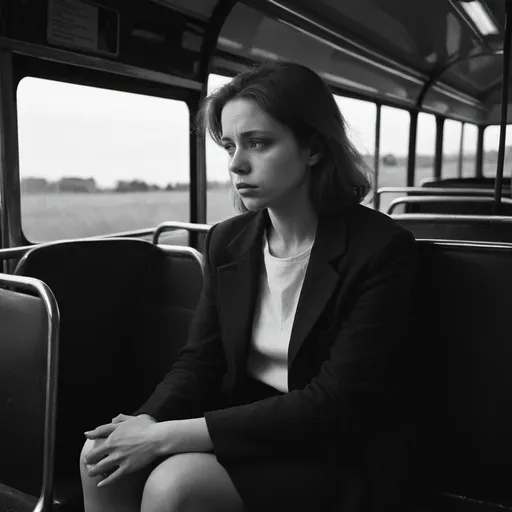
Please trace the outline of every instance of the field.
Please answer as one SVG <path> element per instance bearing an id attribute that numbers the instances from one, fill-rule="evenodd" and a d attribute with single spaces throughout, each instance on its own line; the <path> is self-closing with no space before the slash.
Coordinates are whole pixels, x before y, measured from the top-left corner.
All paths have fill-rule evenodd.
<path id="1" fill-rule="evenodd" d="M 188 191 L 161 191 L 140 193 L 108 193 L 86 194 L 61 193 L 47 194 L 27 194 L 22 197 L 22 223 L 25 236 L 32 241 L 46 241 L 69 238 L 84 237 L 151 227 L 168 220 L 189 221 L 189 210 Z M 208 190 L 208 222 L 213 223 L 222 220 L 235 214 L 228 190 L 224 189 Z M 405 186 L 406 172 L 404 166 L 388 167 L 382 166 L 380 171 L 379 186 Z M 420 183 L 421 179 L 432 176 L 431 168 L 417 169 L 416 185 Z M 456 177 L 456 166 L 448 163 L 443 170 L 443 176 Z M 382 199 L 381 210 L 385 210 L 390 201 L 397 196 L 387 195 Z M 471 175 L 465 168 L 464 175 Z"/>

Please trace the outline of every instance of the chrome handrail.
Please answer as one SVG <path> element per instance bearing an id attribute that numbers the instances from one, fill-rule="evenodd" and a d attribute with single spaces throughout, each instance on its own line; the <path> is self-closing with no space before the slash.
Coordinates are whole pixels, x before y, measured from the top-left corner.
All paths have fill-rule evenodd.
<path id="1" fill-rule="evenodd" d="M 415 204 L 439 202 L 450 203 L 461 203 L 465 202 L 476 203 L 489 203 L 493 204 L 495 198 L 491 197 L 451 196 L 406 196 L 400 197 L 392 201 L 388 207 L 386 214 L 391 215 L 399 204 Z M 504 204 L 512 205 L 512 199 L 505 198 L 500 201 Z"/>
<path id="2" fill-rule="evenodd" d="M 494 197 L 494 191 L 490 189 L 480 188 L 465 188 L 461 187 L 455 188 L 442 187 L 444 188 L 430 187 L 393 187 L 382 187 L 377 190 L 376 194 L 380 195 L 388 193 L 412 193 L 420 195 L 427 195 L 431 194 L 436 195 L 452 195 L 456 196 L 460 195 L 475 196 L 487 196 Z"/>
<path id="3" fill-rule="evenodd" d="M 158 225 L 154 231 L 153 236 L 152 243 L 156 245 L 161 234 L 165 232 L 177 230 L 185 230 L 191 232 L 207 233 L 212 226 L 208 224 L 204 224 L 174 221 L 167 221 L 169 222 L 164 222 Z"/>
<path id="4" fill-rule="evenodd" d="M 45 308 L 48 321 L 46 376 L 44 434 L 43 447 L 43 468 L 41 492 L 36 505 L 34 512 L 44 512 L 52 510 L 54 474 L 55 444 L 55 438 L 57 407 L 57 392 L 60 316 L 59 309 L 55 298 L 49 287 L 43 282 L 34 278 L 0 274 L 0 285 L 35 293 L 42 301 Z"/>
<path id="5" fill-rule="evenodd" d="M 14 259 L 22 256 L 31 249 L 39 245 L 31 245 L 29 246 L 25 246 L 15 247 L 4 249 L 0 249 L 0 261 L 6 261 L 4 260 Z"/>
<path id="6" fill-rule="evenodd" d="M 405 213 L 403 214 L 392 214 L 391 217 L 394 220 L 434 221 L 439 220 L 439 221 L 482 222 L 490 222 L 508 224 L 512 224 L 512 216 L 480 215 L 446 214 L 427 213 L 423 214 L 419 213 Z"/>
<path id="7" fill-rule="evenodd" d="M 187 255 L 197 262 L 200 267 L 204 277 L 204 258 L 202 254 L 194 248 L 186 246 L 182 246 L 162 244 L 157 244 L 158 248 L 170 255 L 177 254 Z"/>

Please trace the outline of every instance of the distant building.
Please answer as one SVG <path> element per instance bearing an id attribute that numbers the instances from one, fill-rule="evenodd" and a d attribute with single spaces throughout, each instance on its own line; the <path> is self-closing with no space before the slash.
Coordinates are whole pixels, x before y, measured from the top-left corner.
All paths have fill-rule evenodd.
<path id="1" fill-rule="evenodd" d="M 58 183 L 58 188 L 60 192 L 87 193 L 93 193 L 97 191 L 95 180 L 91 178 L 64 177 Z"/>
<path id="2" fill-rule="evenodd" d="M 48 191 L 50 185 L 47 180 L 43 178 L 28 177 L 21 180 L 21 194 L 31 194 L 44 193 Z"/>

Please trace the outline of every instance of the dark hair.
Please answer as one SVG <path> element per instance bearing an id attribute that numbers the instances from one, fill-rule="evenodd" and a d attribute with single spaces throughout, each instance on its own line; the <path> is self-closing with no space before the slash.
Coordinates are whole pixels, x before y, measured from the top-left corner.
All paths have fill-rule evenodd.
<path id="1" fill-rule="evenodd" d="M 209 132 L 215 142 L 220 145 L 222 135 L 221 116 L 224 106 L 230 101 L 236 98 L 243 98 L 253 101 L 273 118 L 290 129 L 300 145 L 309 144 L 314 137 L 320 143 L 323 151 L 320 161 L 311 168 L 310 185 L 310 198 L 317 214 L 338 212 L 348 205 L 361 202 L 371 187 L 369 173 L 362 157 L 349 140 L 346 131 L 346 123 L 327 84 L 311 69 L 293 62 L 276 62 L 262 65 L 238 75 L 230 82 L 220 87 L 204 100 L 198 115 L 198 125 Z M 235 194 L 235 206 L 240 212 L 247 211 L 240 198 Z"/>

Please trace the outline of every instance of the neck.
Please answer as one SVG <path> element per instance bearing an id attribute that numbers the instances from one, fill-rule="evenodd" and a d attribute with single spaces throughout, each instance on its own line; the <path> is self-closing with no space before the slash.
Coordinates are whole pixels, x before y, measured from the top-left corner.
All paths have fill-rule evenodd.
<path id="1" fill-rule="evenodd" d="M 269 207 L 268 211 L 271 224 L 267 235 L 271 251 L 274 255 L 282 257 L 295 254 L 305 247 L 313 243 L 315 237 L 318 217 L 312 205 L 307 192 L 300 197 L 295 197 L 289 201 L 283 202 L 277 207 Z"/>

